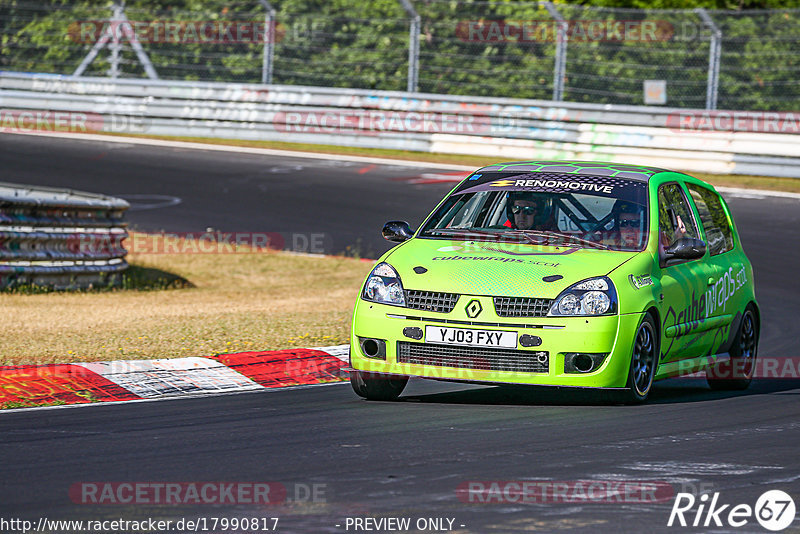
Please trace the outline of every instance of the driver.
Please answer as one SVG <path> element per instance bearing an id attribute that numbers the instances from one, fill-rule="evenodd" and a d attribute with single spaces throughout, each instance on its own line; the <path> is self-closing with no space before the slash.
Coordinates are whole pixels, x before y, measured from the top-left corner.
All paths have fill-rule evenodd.
<path id="1" fill-rule="evenodd" d="M 612 209 L 615 224 L 614 231 L 620 245 L 626 248 L 631 248 L 638 249 L 641 245 L 643 230 L 643 213 L 641 204 L 620 199 L 616 201 Z"/>
<path id="2" fill-rule="evenodd" d="M 543 231 L 552 230 L 554 226 L 552 218 L 554 210 L 552 208 L 552 199 L 540 194 L 524 192 L 510 192 L 507 197 L 506 206 L 506 214 L 508 218 L 506 225 L 512 228 L 522 230 L 536 230 Z"/>

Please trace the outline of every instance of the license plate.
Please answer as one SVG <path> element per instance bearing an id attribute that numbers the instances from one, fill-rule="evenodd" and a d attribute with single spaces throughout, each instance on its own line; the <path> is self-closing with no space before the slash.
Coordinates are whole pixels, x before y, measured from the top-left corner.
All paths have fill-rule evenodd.
<path id="1" fill-rule="evenodd" d="M 487 347 L 517 348 L 517 332 L 481 330 L 432 326 L 426 326 L 426 342 L 439 343 L 457 345 L 465 345 Z"/>

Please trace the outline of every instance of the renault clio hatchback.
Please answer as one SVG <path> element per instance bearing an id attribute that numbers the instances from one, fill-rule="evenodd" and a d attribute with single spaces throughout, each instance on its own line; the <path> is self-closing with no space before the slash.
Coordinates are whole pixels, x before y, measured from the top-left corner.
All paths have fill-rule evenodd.
<path id="1" fill-rule="evenodd" d="M 533 161 L 497 164 L 481 168 L 464 179 L 439 204 L 416 231 L 404 221 L 391 221 L 382 228 L 385 239 L 400 243 L 381 257 L 364 283 L 355 306 L 350 345 L 350 380 L 356 394 L 368 399 L 387 400 L 398 398 L 410 376 L 484 384 L 513 384 L 611 389 L 622 401 L 641 402 L 647 399 L 655 380 L 705 370 L 711 388 L 744 390 L 752 380 L 759 335 L 759 310 L 754 293 L 753 274 L 726 203 L 711 185 L 688 175 L 656 168 L 602 163 Z"/>

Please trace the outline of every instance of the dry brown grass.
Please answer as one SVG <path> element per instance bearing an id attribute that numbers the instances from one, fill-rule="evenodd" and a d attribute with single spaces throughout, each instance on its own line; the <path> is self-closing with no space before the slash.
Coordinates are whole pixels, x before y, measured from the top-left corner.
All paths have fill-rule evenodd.
<path id="1" fill-rule="evenodd" d="M 196 286 L 191 288 L 156 290 L 131 289 L 104 291 L 0 294 L 0 307 L 3 311 L 3 331 L 0 337 L 0 365 L 129 359 L 170 358 L 184 356 L 204 356 L 218 353 L 342 344 L 347 342 L 353 305 L 361 283 L 371 267 L 372 263 L 344 257 L 312 257 L 279 252 L 226 254 L 131 254 L 128 259 L 131 264 L 177 274 Z"/>

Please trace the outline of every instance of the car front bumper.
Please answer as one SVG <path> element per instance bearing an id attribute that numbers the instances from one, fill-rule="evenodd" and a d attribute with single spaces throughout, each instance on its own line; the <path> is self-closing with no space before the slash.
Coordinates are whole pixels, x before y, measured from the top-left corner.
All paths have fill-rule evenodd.
<path id="1" fill-rule="evenodd" d="M 516 318 L 495 316 L 491 297 L 463 295 L 451 313 L 435 313 L 359 300 L 356 305 L 351 334 L 350 364 L 353 370 L 467 382 L 606 388 L 622 388 L 626 385 L 634 336 L 643 314 L 633 314 L 593 317 L 530 317 Z M 426 342 L 424 334 L 428 326 L 517 332 L 517 347 L 513 349 L 498 349 Z M 565 360 L 570 353 L 608 354 L 597 369 L 584 373 L 565 373 Z M 385 359 L 366 357 L 359 338 L 385 340 Z M 474 299 L 479 300 L 484 311 L 476 320 L 467 317 L 463 303 Z M 524 348 L 520 343 L 522 336 L 526 334 L 540 344 Z M 421 329 L 422 339 L 413 339 L 403 332 L 409 328 Z M 542 353 L 546 353 L 546 362 L 542 362 Z"/>

